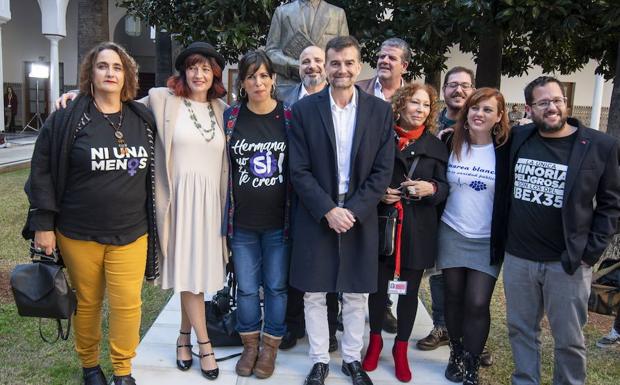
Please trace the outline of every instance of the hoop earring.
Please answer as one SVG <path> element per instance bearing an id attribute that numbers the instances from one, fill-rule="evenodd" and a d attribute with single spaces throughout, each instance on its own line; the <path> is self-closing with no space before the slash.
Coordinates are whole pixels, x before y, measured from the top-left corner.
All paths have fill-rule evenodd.
<path id="1" fill-rule="evenodd" d="M 500 126 L 499 123 L 496 123 L 493 127 L 491 131 L 492 135 L 496 136 L 498 135 L 500 130 Z"/>
<path id="2" fill-rule="evenodd" d="M 92 82 L 90 83 L 91 97 L 95 98 L 94 97 L 94 90 Z"/>
<path id="3" fill-rule="evenodd" d="M 245 89 L 242 86 L 239 90 L 239 96 L 243 99 L 247 97 L 247 93 Z"/>
<path id="4" fill-rule="evenodd" d="M 274 99 L 276 99 L 276 90 L 275 85 L 272 84 L 271 90 L 270 92 L 270 96 Z"/>
<path id="5" fill-rule="evenodd" d="M 399 122 L 400 118 L 400 113 L 397 112 L 394 116 L 394 120 L 395 122 Z"/>

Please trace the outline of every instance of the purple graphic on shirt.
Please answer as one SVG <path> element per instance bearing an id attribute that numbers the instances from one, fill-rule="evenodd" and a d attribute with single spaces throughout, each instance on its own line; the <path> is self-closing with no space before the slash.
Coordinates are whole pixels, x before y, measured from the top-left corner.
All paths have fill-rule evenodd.
<path id="1" fill-rule="evenodd" d="M 250 165 L 249 167 L 253 175 L 260 178 L 267 178 L 272 176 L 278 169 L 277 161 L 272 152 L 270 151 L 257 151 L 250 159 Z"/>
<path id="2" fill-rule="evenodd" d="M 140 162 L 139 161 L 137 158 L 132 158 L 128 160 L 127 164 L 128 172 L 130 176 L 134 176 L 136 173 Z"/>

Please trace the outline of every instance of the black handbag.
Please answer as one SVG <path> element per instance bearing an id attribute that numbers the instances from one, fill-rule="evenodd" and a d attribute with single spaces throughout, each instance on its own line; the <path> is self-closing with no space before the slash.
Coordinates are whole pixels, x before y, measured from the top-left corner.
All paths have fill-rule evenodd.
<path id="1" fill-rule="evenodd" d="M 77 306 L 77 299 L 74 291 L 69 285 L 64 273 L 61 257 L 56 251 L 50 256 L 39 253 L 31 246 L 31 255 L 32 263 L 17 265 L 12 272 L 10 278 L 10 284 L 19 315 L 25 317 L 39 317 L 39 332 L 42 339 L 47 342 L 55 342 L 60 338 L 64 341 L 68 339 L 71 323 L 71 316 L 75 313 Z M 41 328 L 41 322 L 42 318 L 55 319 L 57 326 L 57 335 L 55 340 L 49 341 L 44 337 Z M 66 332 L 64 331 L 61 322 L 64 319 L 68 320 Z"/>
<path id="2" fill-rule="evenodd" d="M 228 273 L 228 281 L 226 286 L 215 294 L 211 301 L 206 301 L 205 306 L 208 333 L 212 346 L 216 347 L 233 346 L 243 346 L 239 333 L 236 330 L 237 317 L 236 316 L 236 281 L 233 272 Z"/>
<path id="3" fill-rule="evenodd" d="M 379 255 L 383 255 L 388 256 L 394 254 L 398 213 L 397 209 L 392 205 L 382 205 L 380 209 L 378 217 L 379 235 Z"/>
<path id="4" fill-rule="evenodd" d="M 380 205 L 378 216 L 379 244 L 379 255 L 389 256 L 393 254 L 395 250 L 396 233 L 398 222 L 398 209 L 393 205 Z M 406 178 L 411 178 L 420 158 L 416 156 L 413 161 Z"/>

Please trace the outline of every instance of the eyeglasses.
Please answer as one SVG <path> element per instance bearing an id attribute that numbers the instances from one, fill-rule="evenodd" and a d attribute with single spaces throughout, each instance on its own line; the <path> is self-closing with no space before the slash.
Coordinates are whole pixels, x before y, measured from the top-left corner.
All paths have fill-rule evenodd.
<path id="1" fill-rule="evenodd" d="M 531 103 L 531 106 L 535 107 L 541 110 L 544 110 L 548 108 L 552 102 L 556 107 L 560 108 L 564 106 L 566 103 L 567 98 L 566 97 L 563 97 L 559 98 L 555 98 L 551 100 L 544 100 L 536 102 Z"/>
<path id="2" fill-rule="evenodd" d="M 466 82 L 449 82 L 445 84 L 445 87 L 448 88 L 455 89 L 460 86 L 463 90 L 467 90 L 472 88 L 474 86 L 470 83 Z"/>

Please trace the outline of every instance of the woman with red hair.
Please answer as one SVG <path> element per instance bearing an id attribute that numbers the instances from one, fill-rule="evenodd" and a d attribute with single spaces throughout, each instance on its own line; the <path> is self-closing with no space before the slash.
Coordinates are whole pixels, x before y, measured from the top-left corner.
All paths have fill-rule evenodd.
<path id="1" fill-rule="evenodd" d="M 223 286 L 225 267 L 228 260 L 226 240 L 221 230 L 227 190 L 228 165 L 222 119 L 226 105 L 220 98 L 226 94 L 222 81 L 222 70 L 225 64 L 224 58 L 208 43 L 196 42 L 183 49 L 176 59 L 175 64 L 178 74 L 169 78 L 166 88 L 153 88 L 142 101 L 148 105 L 155 116 L 159 132 L 155 145 L 156 195 L 156 214 L 161 255 L 161 274 L 159 282 L 164 289 L 172 288 L 181 295 L 181 319 L 180 334 L 177 340 L 177 367 L 184 372 L 192 366 L 191 333 L 193 328 L 198 343 L 201 371 L 205 377 L 212 380 L 218 377 L 219 372 L 206 329 L 204 292 L 217 292 Z"/>
<path id="2" fill-rule="evenodd" d="M 446 140 L 451 151 L 448 163 L 447 177 L 450 189 L 439 227 L 437 269 L 441 269 L 445 280 L 446 324 L 450 340 L 450 356 L 445 375 L 450 381 L 471 385 L 478 384 L 478 371 L 481 354 L 486 342 L 490 325 L 490 301 L 501 266 L 504 250 L 505 217 L 494 214 L 497 210 L 501 211 L 507 200 L 509 132 L 508 118 L 504 98 L 498 90 L 491 88 L 480 88 L 471 94 L 467 99 L 451 135 Z"/>

